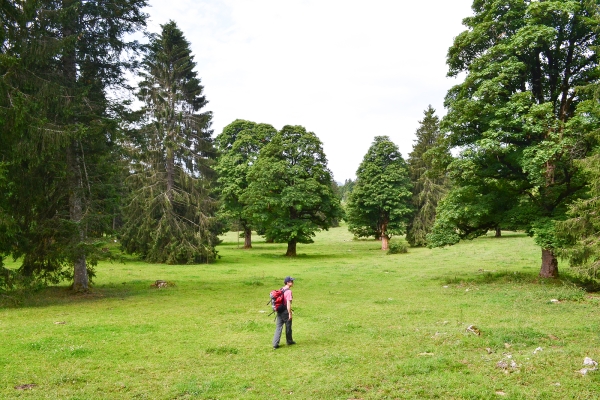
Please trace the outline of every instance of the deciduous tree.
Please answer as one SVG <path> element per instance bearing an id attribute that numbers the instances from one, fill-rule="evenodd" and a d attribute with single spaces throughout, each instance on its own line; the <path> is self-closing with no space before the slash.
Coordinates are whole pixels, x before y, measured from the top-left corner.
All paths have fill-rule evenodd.
<path id="1" fill-rule="evenodd" d="M 346 218 L 350 231 L 359 237 L 365 237 L 374 236 L 382 241 L 382 250 L 388 250 L 388 242 L 391 236 L 404 234 L 413 211 L 411 205 L 411 185 L 406 163 L 402 157 L 396 145 L 386 136 L 377 136 L 365 156 L 356 173 L 357 179 L 347 205 Z"/>
<path id="2" fill-rule="evenodd" d="M 590 149 L 578 126 L 576 111 L 584 96 L 575 88 L 596 82 L 599 78 L 598 57 L 594 50 L 600 43 L 597 21 L 599 1 L 582 0 L 539 1 L 509 0 L 499 1 L 477 0 L 473 3 L 474 15 L 463 20 L 467 30 L 457 36 L 448 53 L 449 76 L 467 73 L 464 82 L 452 88 L 446 98 L 447 115 L 441 123 L 451 146 L 462 149 L 461 155 L 451 164 L 450 169 L 455 178 L 472 175 L 480 182 L 501 188 L 500 196 L 506 196 L 510 209 L 505 212 L 523 223 L 542 249 L 541 277 L 558 277 L 558 264 L 555 252 L 559 242 L 555 234 L 555 221 L 563 219 L 566 205 L 581 196 L 585 181 L 573 161 L 588 154 Z M 438 219 L 440 228 L 457 229 L 453 224 Z M 453 194 L 463 190 L 458 182 Z M 452 194 L 447 202 L 461 197 Z"/>
<path id="3" fill-rule="evenodd" d="M 256 162 L 261 148 L 266 145 L 277 132 L 270 124 L 258 124 L 250 121 L 236 120 L 224 128 L 222 133 L 217 136 L 216 143 L 219 154 L 216 170 L 219 176 L 218 180 L 221 203 L 221 214 L 236 222 L 242 229 L 244 233 L 244 249 L 252 248 L 251 237 L 253 228 L 251 222 L 245 215 L 246 204 L 241 201 L 241 197 L 249 185 L 248 174 L 250 169 Z"/>
<path id="4" fill-rule="evenodd" d="M 332 191 L 332 175 L 327 167 L 327 161 L 320 141 L 314 133 L 306 131 L 303 126 L 288 126 L 283 127 L 261 151 L 256 163 L 251 169 L 248 176 L 250 183 L 241 200 L 248 205 L 246 214 L 255 226 L 276 242 L 283 242 L 288 244 L 286 256 L 296 256 L 296 243 L 312 243 L 316 231 L 332 226 L 333 221 L 341 216 L 341 209 L 338 197 Z"/>

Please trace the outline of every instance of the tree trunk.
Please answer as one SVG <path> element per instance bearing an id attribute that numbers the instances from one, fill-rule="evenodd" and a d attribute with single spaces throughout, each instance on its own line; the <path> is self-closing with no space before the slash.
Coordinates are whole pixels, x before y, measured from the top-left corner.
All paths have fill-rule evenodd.
<path id="1" fill-rule="evenodd" d="M 84 228 L 82 224 L 83 214 L 83 185 L 78 148 L 78 141 L 73 139 L 70 144 L 66 149 L 67 173 L 69 196 L 69 219 L 76 224 L 78 232 L 78 245 L 83 244 L 86 236 Z M 87 270 L 85 250 L 77 248 L 73 261 L 74 267 L 74 273 L 72 289 L 76 292 L 87 292 L 89 280 Z M 75 87 L 77 80 L 77 65 L 74 48 L 69 50 L 62 55 L 62 64 L 64 75 L 69 86 Z M 63 28 L 63 37 L 67 38 L 73 35 L 77 30 L 77 17 L 72 15 L 69 20 L 65 21 Z M 74 0 L 63 0 L 62 5 L 65 9 L 72 6 Z"/>
<path id="2" fill-rule="evenodd" d="M 286 256 L 291 257 L 295 257 L 296 255 L 296 246 L 297 242 L 294 240 L 288 242 L 288 246 L 286 254 Z"/>
<path id="3" fill-rule="evenodd" d="M 501 237 L 501 229 L 498 227 L 496 227 L 495 230 L 495 237 L 497 238 Z"/>
<path id="4" fill-rule="evenodd" d="M 545 278 L 558 278 L 558 262 L 556 257 L 553 251 L 549 249 L 542 249 L 542 263 L 540 272 L 539 276 Z"/>
<path id="5" fill-rule="evenodd" d="M 384 251 L 389 249 L 389 239 L 386 234 L 381 237 L 382 246 L 381 249 L 384 250 Z"/>
<path id="6" fill-rule="evenodd" d="M 70 219 L 77 224 L 79 240 L 79 244 L 83 243 L 85 239 L 85 231 L 81 222 L 83 218 L 82 193 L 83 189 L 77 153 L 77 141 L 73 140 L 72 144 L 67 149 L 67 165 L 69 173 L 69 207 Z M 87 271 L 86 258 L 84 250 L 78 249 L 74 261 L 74 275 L 72 289 L 76 292 L 87 292 L 89 288 L 88 283 L 89 279 Z"/>
<path id="7" fill-rule="evenodd" d="M 251 239 L 252 235 L 252 231 L 251 228 L 244 228 L 244 249 L 248 249 L 252 248 Z"/>
<path id="8" fill-rule="evenodd" d="M 382 245 L 381 249 L 385 251 L 389 249 L 389 238 L 386 231 L 387 231 L 387 223 L 383 223 L 381 227 L 381 239 Z"/>
<path id="9" fill-rule="evenodd" d="M 167 186 L 166 191 L 167 189 L 167 197 L 171 203 L 173 199 L 174 181 L 174 152 L 172 148 L 167 148 L 166 170 Z"/>

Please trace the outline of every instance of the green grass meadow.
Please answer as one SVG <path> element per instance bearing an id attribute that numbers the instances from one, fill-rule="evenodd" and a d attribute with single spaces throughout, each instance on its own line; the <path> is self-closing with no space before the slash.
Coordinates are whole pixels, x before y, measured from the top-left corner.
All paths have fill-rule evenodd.
<path id="1" fill-rule="evenodd" d="M 298 258 L 284 258 L 286 244 L 267 244 L 256 236 L 253 250 L 238 249 L 237 233 L 227 234 L 218 249 L 222 257 L 216 264 L 179 266 L 145 264 L 134 260 L 99 264 L 92 294 L 73 296 L 65 286 L 42 289 L 32 294 L 16 293 L 0 298 L 0 399 L 373 399 L 600 399 L 600 370 L 581 375 L 585 356 L 600 361 L 600 295 L 582 290 L 567 279 L 539 280 L 540 251 L 526 235 L 506 232 L 502 238 L 485 237 L 442 249 L 410 249 L 408 254 L 386 255 L 376 241 L 356 240 L 342 227 L 319 233 L 311 245 L 298 245 Z M 282 286 L 284 276 L 294 275 L 294 346 L 270 347 L 275 324 L 267 304 L 269 291 Z M 175 284 L 159 290 L 150 286 L 157 278 Z M 466 330 L 472 324 L 481 335 Z M 563 262 L 561 273 L 567 272 Z"/>

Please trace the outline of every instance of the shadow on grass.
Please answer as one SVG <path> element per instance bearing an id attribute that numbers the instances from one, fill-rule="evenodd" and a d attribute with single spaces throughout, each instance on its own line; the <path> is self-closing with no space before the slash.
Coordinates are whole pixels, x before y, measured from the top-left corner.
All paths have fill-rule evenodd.
<path id="1" fill-rule="evenodd" d="M 495 236 L 494 233 L 488 233 L 487 235 L 483 235 L 477 238 L 480 239 L 496 240 L 517 239 L 521 239 L 529 236 L 526 233 L 522 232 L 504 232 L 504 230 L 502 236 L 498 237 Z"/>
<path id="2" fill-rule="evenodd" d="M 536 273 L 526 273 L 514 271 L 501 271 L 497 272 L 485 271 L 480 271 L 473 275 L 463 276 L 448 276 L 435 278 L 441 280 L 448 285 L 460 285 L 475 284 L 479 285 L 490 284 L 538 284 L 543 283 L 549 285 L 561 286 L 566 284 L 578 287 L 588 292 L 600 292 L 600 283 L 592 280 L 579 277 L 564 273 L 558 278 L 554 279 L 550 278 L 542 278 Z"/>
<path id="3" fill-rule="evenodd" d="M 119 299 L 123 300 L 140 295 L 146 295 L 148 290 L 159 290 L 150 288 L 151 281 L 145 281 L 136 280 L 128 282 L 124 282 L 120 285 L 111 285 L 95 286 L 87 293 L 74 293 L 69 286 L 54 286 L 32 289 L 21 289 L 0 293 L 0 308 L 31 308 L 67 304 L 84 303 L 107 299 Z M 168 288 L 160 290 L 170 290 Z"/>

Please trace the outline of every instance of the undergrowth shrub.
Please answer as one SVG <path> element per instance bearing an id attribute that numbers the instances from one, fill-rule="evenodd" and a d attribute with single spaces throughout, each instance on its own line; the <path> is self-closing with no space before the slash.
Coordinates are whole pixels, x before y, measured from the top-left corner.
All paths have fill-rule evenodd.
<path id="1" fill-rule="evenodd" d="M 409 246 L 408 244 L 405 240 L 401 239 L 403 240 L 398 240 L 390 241 L 389 246 L 387 253 L 388 254 L 403 254 L 408 252 L 408 248 Z"/>

